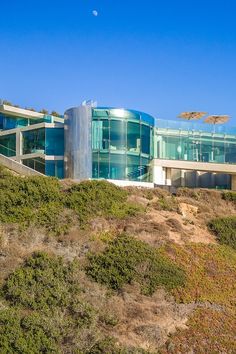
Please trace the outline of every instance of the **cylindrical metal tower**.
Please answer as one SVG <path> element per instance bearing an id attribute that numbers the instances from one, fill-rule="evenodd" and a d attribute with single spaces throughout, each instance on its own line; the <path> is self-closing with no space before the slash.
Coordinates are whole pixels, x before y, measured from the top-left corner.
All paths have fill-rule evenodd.
<path id="1" fill-rule="evenodd" d="M 91 136 L 92 114 L 92 105 L 85 103 L 81 105 L 81 106 L 69 109 L 65 113 L 64 136 L 65 143 L 64 164 L 64 172 L 65 178 L 71 178 L 77 180 L 84 180 L 92 178 L 92 147 Z"/>

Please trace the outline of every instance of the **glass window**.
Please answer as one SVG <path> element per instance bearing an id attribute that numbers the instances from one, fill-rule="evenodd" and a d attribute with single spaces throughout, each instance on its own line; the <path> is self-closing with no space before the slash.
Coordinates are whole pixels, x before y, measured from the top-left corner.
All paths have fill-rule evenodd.
<path id="1" fill-rule="evenodd" d="M 214 137 L 213 144 L 213 161 L 219 163 L 225 163 L 225 147 L 224 140 L 220 139 L 216 137 Z"/>
<path id="2" fill-rule="evenodd" d="M 209 134 L 202 134 L 201 137 L 201 158 L 200 160 L 204 162 L 213 162 L 215 158 L 214 157 L 214 147 L 212 141 L 213 143 L 212 136 Z"/>
<path id="3" fill-rule="evenodd" d="M 92 112 L 93 117 L 108 117 L 109 115 L 109 110 L 105 109 L 93 109 Z"/>
<path id="4" fill-rule="evenodd" d="M 140 133 L 140 124 L 138 123 L 132 122 L 128 122 L 127 125 L 127 150 L 131 152 L 138 153 L 140 153 L 141 138 Z"/>
<path id="5" fill-rule="evenodd" d="M 225 162 L 232 163 L 236 163 L 236 138 L 228 136 L 226 136 L 225 139 Z"/>
<path id="6" fill-rule="evenodd" d="M 99 156 L 98 152 L 93 152 L 92 157 L 92 178 L 99 178 L 99 166 L 98 162 L 99 160 Z"/>
<path id="7" fill-rule="evenodd" d="M 107 120 L 103 120 L 101 121 L 102 125 L 102 149 L 104 150 L 108 150 L 109 146 L 110 139 L 109 126 L 109 121 Z"/>
<path id="8" fill-rule="evenodd" d="M 23 164 L 43 174 L 45 174 L 45 160 L 40 158 L 33 158 L 29 159 L 25 159 L 23 160 Z"/>
<path id="9" fill-rule="evenodd" d="M 126 123 L 125 121 L 111 120 L 110 123 L 110 150 L 126 150 Z"/>
<path id="10" fill-rule="evenodd" d="M 126 155 L 124 154 L 110 154 L 110 179 L 122 180 L 125 179 L 126 163 Z"/>
<path id="11" fill-rule="evenodd" d="M 151 171 L 149 164 L 150 166 L 150 160 L 146 158 L 141 157 L 143 158 L 141 159 L 140 172 L 140 179 L 145 182 L 150 182 L 150 169 Z"/>
<path id="12" fill-rule="evenodd" d="M 45 174 L 48 176 L 54 176 L 61 179 L 64 177 L 64 161 L 62 160 L 46 160 L 46 167 Z"/>
<path id="13" fill-rule="evenodd" d="M 3 128 L 3 123 L 4 119 L 2 115 L 0 113 L 0 130 L 4 129 Z"/>
<path id="14" fill-rule="evenodd" d="M 16 136 L 15 134 L 12 134 L 8 135 L 0 136 L 0 154 L 4 155 L 8 157 L 15 156 L 16 154 Z"/>
<path id="15" fill-rule="evenodd" d="M 28 119 L 26 118 L 22 118 L 6 116 L 3 116 L 3 128 L 4 130 L 8 130 L 28 126 Z"/>
<path id="16" fill-rule="evenodd" d="M 136 180 L 140 180 L 141 171 L 140 170 L 140 157 L 136 156 L 127 155 L 127 161 L 126 172 L 126 176 L 125 174 L 126 179 L 134 181 Z"/>
<path id="17" fill-rule="evenodd" d="M 64 156 L 64 129 L 58 128 L 47 128 L 46 131 L 46 155 Z"/>
<path id="18" fill-rule="evenodd" d="M 29 131 L 23 132 L 23 154 L 38 153 L 45 153 L 45 130 L 43 127 L 42 129 L 38 129 Z"/>
<path id="19" fill-rule="evenodd" d="M 45 119 L 43 118 L 34 119 L 36 118 L 32 119 L 34 118 L 31 119 L 30 117 L 29 121 L 29 125 L 32 125 L 41 123 L 45 122 Z M 50 120 L 49 123 L 51 123 Z"/>
<path id="20" fill-rule="evenodd" d="M 180 141 L 179 137 L 171 136 L 166 136 L 168 137 L 164 137 L 165 145 L 165 153 L 164 158 L 168 159 L 172 159 L 177 160 L 179 156 L 179 152 L 180 150 L 179 145 L 180 147 Z"/>
<path id="21" fill-rule="evenodd" d="M 92 122 L 92 149 L 94 150 L 98 150 L 102 149 L 102 121 L 97 120 Z"/>
<path id="22" fill-rule="evenodd" d="M 142 153 L 150 155 L 150 127 L 145 125 L 141 125 L 141 141 Z"/>
<path id="23" fill-rule="evenodd" d="M 99 158 L 99 178 L 109 179 L 110 178 L 109 163 L 109 154 L 107 153 L 100 153 Z"/>

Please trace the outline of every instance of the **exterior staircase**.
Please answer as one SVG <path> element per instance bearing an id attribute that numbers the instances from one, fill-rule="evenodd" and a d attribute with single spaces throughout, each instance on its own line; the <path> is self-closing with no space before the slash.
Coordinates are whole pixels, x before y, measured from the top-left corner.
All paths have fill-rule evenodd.
<path id="1" fill-rule="evenodd" d="M 45 175 L 37 171 L 18 162 L 13 159 L 0 154 L 0 164 L 9 169 L 12 170 L 17 173 L 24 176 L 45 176 Z"/>

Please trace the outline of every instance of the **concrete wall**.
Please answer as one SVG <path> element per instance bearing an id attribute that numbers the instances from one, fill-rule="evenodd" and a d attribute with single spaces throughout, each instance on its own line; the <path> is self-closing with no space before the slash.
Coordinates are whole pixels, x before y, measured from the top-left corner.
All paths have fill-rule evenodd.
<path id="1" fill-rule="evenodd" d="M 231 178 L 231 189 L 234 191 L 236 191 L 236 175 L 232 175 Z"/>
<path id="2" fill-rule="evenodd" d="M 154 183 L 144 182 L 127 181 L 123 180 L 109 180 L 107 181 L 121 187 L 133 186 L 135 187 L 150 188 L 154 188 Z"/>

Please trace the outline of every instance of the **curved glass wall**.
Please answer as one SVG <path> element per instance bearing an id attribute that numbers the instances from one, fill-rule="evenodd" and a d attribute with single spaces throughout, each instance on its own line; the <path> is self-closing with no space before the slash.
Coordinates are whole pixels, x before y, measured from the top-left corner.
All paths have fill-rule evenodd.
<path id="1" fill-rule="evenodd" d="M 154 118 L 144 113 L 121 109 L 97 108 L 93 110 L 92 135 L 93 163 L 93 178 L 115 179 L 120 180 L 143 181 L 150 181 L 150 170 L 149 166 L 153 156 L 153 134 Z"/>

